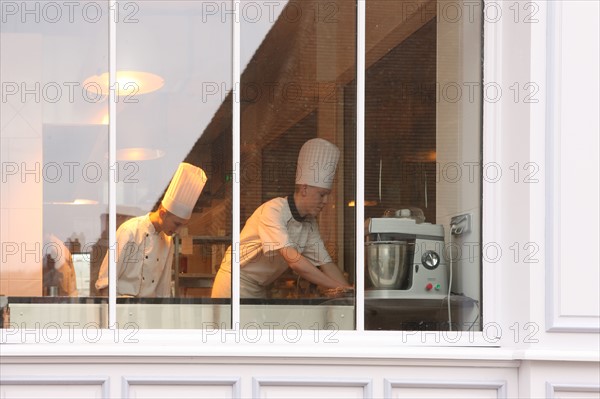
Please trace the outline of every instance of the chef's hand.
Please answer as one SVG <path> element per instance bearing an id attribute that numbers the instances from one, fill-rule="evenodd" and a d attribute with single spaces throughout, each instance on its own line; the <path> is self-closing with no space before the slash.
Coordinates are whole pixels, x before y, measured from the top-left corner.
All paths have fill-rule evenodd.
<path id="1" fill-rule="evenodd" d="M 351 286 L 343 287 L 340 286 L 335 288 L 322 290 L 322 295 L 323 295 L 328 298 L 337 298 L 349 296 L 353 295 L 354 287 Z"/>

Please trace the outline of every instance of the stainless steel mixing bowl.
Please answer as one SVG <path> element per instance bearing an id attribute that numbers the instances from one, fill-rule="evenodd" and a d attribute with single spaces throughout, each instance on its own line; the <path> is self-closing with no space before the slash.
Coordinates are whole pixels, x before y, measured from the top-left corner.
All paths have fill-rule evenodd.
<path id="1" fill-rule="evenodd" d="M 407 276 L 408 266 L 406 261 L 407 245 L 406 241 L 374 241 L 365 243 L 365 248 L 367 267 L 369 279 L 373 287 L 379 289 L 400 289 Z"/>

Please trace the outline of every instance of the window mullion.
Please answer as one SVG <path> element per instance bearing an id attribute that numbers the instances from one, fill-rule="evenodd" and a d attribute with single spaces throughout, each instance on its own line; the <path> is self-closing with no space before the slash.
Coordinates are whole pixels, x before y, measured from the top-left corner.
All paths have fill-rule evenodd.
<path id="1" fill-rule="evenodd" d="M 364 223 L 360 222 L 364 220 L 364 190 L 365 184 L 364 173 L 365 133 L 364 129 L 365 113 L 365 27 L 366 23 L 365 19 L 366 9 L 365 1 L 357 0 L 357 18 L 356 69 L 356 76 L 357 119 L 356 124 L 357 128 L 356 167 L 356 200 L 355 205 L 356 219 L 356 277 L 355 281 L 356 299 L 356 329 L 359 331 L 364 331 Z"/>
<path id="2" fill-rule="evenodd" d="M 109 244 L 108 249 L 109 271 L 109 278 L 108 291 L 109 295 L 108 316 L 108 328 L 118 328 L 116 319 L 117 315 L 116 308 L 117 284 L 116 259 L 118 248 L 115 247 L 116 243 L 116 187 L 117 179 L 116 148 L 116 91 L 110 89 L 116 87 L 116 25 L 117 23 L 116 12 L 118 6 L 116 0 L 111 0 L 109 5 L 109 103 L 109 143 L 108 154 L 109 170 L 108 195 L 109 215 L 108 230 Z"/>
<path id="3" fill-rule="evenodd" d="M 231 327 L 236 330 L 240 328 L 240 258 L 239 254 L 240 248 L 240 176 L 241 172 L 240 157 L 240 99 L 239 94 L 241 78 L 240 61 L 240 42 L 241 38 L 240 33 L 240 0 L 233 0 L 234 11 L 233 30 L 232 79 L 232 136 L 232 163 L 234 174 L 232 196 L 232 255 L 231 259 L 232 281 L 231 288 L 232 300 L 232 323 Z"/>

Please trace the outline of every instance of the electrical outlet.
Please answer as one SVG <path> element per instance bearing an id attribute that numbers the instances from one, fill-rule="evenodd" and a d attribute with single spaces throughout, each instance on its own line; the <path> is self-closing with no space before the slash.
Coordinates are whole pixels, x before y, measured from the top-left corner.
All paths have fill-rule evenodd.
<path id="1" fill-rule="evenodd" d="M 467 213 L 455 216 L 450 219 L 450 225 L 451 231 L 450 229 L 452 235 L 458 236 L 469 233 L 471 230 L 471 214 Z"/>

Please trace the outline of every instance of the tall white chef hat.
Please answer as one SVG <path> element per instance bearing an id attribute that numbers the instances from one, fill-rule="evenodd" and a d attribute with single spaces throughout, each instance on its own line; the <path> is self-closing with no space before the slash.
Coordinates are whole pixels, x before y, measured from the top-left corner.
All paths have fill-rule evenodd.
<path id="1" fill-rule="evenodd" d="M 170 212 L 183 219 L 190 219 L 194 207 L 202 191 L 207 180 L 205 173 L 201 168 L 192 165 L 188 163 L 180 163 L 178 168 L 173 177 L 162 201 L 162 205 Z"/>
<path id="2" fill-rule="evenodd" d="M 326 140 L 319 138 L 308 140 L 301 148 L 298 158 L 296 174 L 296 184 L 305 184 L 317 187 L 331 189 L 333 182 L 340 154 L 339 149 L 333 144 Z"/>

